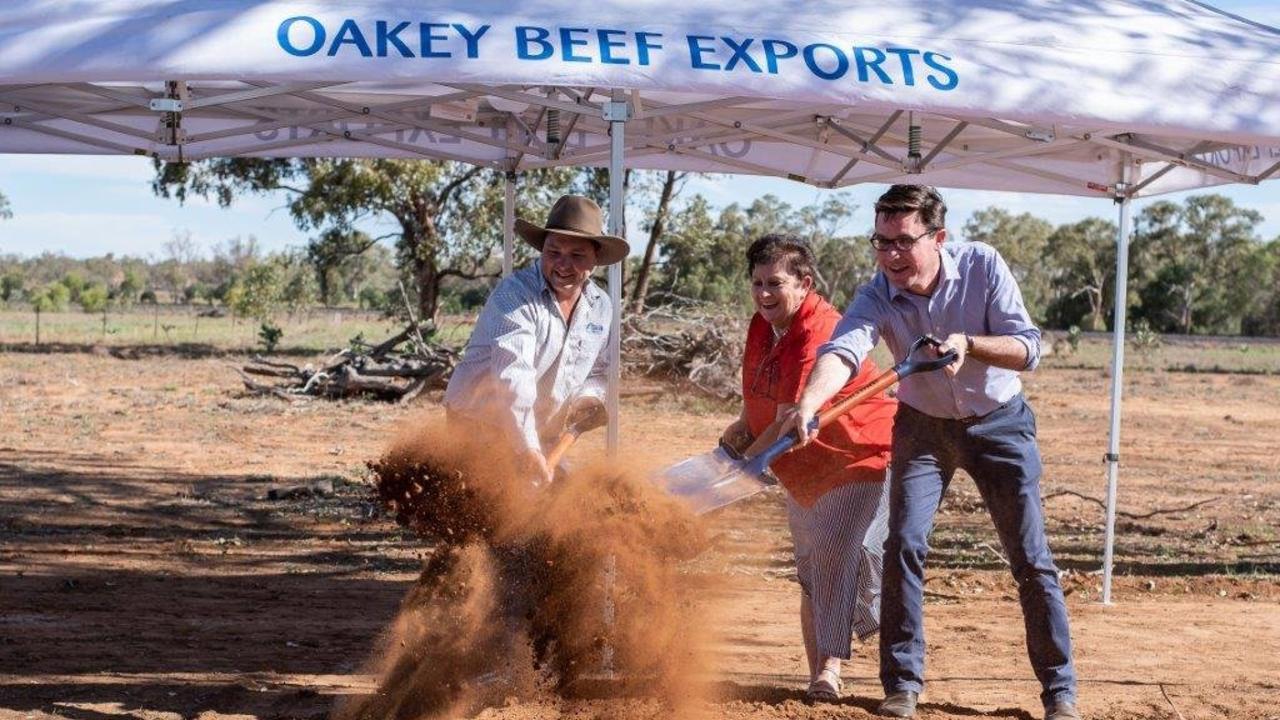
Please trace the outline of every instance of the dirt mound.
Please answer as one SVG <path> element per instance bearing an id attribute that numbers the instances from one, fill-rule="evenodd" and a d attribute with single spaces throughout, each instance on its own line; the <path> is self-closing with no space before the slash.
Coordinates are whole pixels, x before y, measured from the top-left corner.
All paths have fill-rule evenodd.
<path id="1" fill-rule="evenodd" d="M 679 563 L 705 548 L 705 538 L 695 517 L 640 476 L 604 462 L 578 467 L 544 490 L 536 490 L 516 472 L 514 459 L 472 437 L 458 437 L 438 422 L 404 432 L 378 462 L 371 464 L 379 496 L 400 522 L 425 537 L 442 541 L 384 639 L 369 669 L 382 679 L 377 694 L 340 707 L 337 716 L 345 720 L 440 716 L 494 703 L 512 695 L 529 699 L 568 697 L 603 679 L 618 693 L 657 699 L 667 708 L 688 717 L 705 693 L 693 676 L 705 670 L 700 615 L 708 610 L 681 588 Z"/>

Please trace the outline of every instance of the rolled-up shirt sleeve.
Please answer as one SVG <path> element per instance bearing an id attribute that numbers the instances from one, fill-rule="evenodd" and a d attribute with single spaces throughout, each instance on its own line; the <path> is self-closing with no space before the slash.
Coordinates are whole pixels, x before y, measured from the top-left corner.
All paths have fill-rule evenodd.
<path id="1" fill-rule="evenodd" d="M 1031 321 L 1015 278 L 1004 259 L 997 253 L 992 253 L 993 262 L 989 265 L 989 294 L 987 306 L 987 324 L 990 334 L 1015 338 L 1026 347 L 1027 361 L 1022 370 L 1029 371 L 1037 368 L 1041 355 L 1041 332 Z"/>
<path id="2" fill-rule="evenodd" d="M 535 354 L 537 340 L 532 307 L 528 304 L 513 304 L 505 308 L 506 303 L 498 302 L 484 309 L 494 313 L 485 324 L 492 328 L 492 352 L 490 357 L 492 376 L 497 379 L 497 386 L 492 390 L 506 394 L 510 408 L 503 419 L 511 423 L 514 437 L 521 438 L 529 450 L 541 450 L 535 411 L 538 383 L 536 370 L 531 360 Z"/>
<path id="3" fill-rule="evenodd" d="M 873 286 L 869 284 L 860 288 L 834 330 L 830 339 L 818 347 L 818 357 L 829 353 L 833 353 L 845 360 L 856 374 L 862 362 L 875 346 L 880 336 L 879 325 L 881 313 L 880 304 L 873 295 Z"/>

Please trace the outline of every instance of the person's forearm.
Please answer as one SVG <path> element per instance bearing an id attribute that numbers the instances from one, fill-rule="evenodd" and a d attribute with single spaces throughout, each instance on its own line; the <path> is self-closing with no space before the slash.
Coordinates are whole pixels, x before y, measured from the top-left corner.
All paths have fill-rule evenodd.
<path id="1" fill-rule="evenodd" d="M 1029 357 L 1026 343 L 1014 336 L 972 336 L 972 348 L 967 355 L 989 365 L 1005 369 L 1020 371 L 1027 367 Z"/>
<path id="2" fill-rule="evenodd" d="M 847 383 L 853 372 L 851 365 L 841 356 L 835 353 L 827 353 L 819 357 L 815 364 L 797 404 L 804 412 L 813 413 L 831 398 Z"/>

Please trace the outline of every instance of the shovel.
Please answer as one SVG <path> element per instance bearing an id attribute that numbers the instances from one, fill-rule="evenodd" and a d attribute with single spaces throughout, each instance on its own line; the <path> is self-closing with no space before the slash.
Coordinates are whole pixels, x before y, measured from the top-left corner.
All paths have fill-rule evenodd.
<path id="1" fill-rule="evenodd" d="M 749 459 L 736 458 L 723 447 L 685 460 L 665 470 L 655 481 L 657 485 L 685 502 L 695 514 L 705 514 L 760 492 L 777 483 L 766 472 L 771 463 L 792 448 L 798 440 L 793 433 L 780 438 L 759 454 Z M 916 358 L 924 346 L 940 347 L 941 342 L 928 335 L 919 337 L 912 345 L 906 358 L 858 391 L 816 415 L 809 423 L 809 431 L 817 431 L 867 399 L 912 374 L 940 369 L 954 361 L 957 356 L 953 350 L 937 358 Z"/>
<path id="2" fill-rule="evenodd" d="M 545 455 L 547 465 L 554 472 L 564 455 L 582 433 L 604 426 L 608 420 L 607 411 L 602 403 L 589 403 L 582 409 L 576 409 L 570 412 L 566 420 L 564 429 L 557 441 Z"/>

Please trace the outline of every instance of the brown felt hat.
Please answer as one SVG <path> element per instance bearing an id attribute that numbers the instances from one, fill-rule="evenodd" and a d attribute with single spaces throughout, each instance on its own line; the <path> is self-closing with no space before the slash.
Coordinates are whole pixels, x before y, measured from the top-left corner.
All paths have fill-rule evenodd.
<path id="1" fill-rule="evenodd" d="M 544 228 L 523 219 L 516 219 L 515 230 L 528 244 L 542 251 L 547 232 L 593 240 L 597 247 L 597 265 L 608 265 L 624 259 L 630 252 L 629 244 L 622 238 L 602 233 L 603 219 L 601 208 L 589 198 L 573 195 L 566 195 L 559 198 L 550 211 Z"/>

